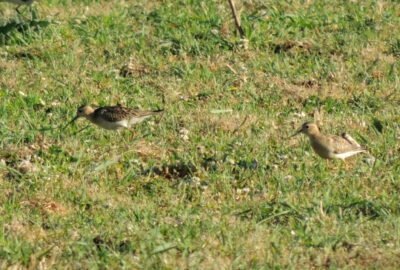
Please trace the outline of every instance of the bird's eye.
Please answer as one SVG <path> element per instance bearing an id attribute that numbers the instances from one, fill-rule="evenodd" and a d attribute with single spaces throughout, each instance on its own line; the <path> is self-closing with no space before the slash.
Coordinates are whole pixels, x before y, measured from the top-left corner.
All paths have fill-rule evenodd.
<path id="1" fill-rule="evenodd" d="M 308 129 L 309 127 L 309 125 L 305 125 L 305 129 Z"/>

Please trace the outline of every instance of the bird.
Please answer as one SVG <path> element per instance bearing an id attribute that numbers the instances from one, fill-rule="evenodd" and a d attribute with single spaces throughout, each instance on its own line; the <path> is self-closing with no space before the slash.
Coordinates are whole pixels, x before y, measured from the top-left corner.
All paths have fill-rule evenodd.
<path id="1" fill-rule="evenodd" d="M 141 122 L 146 119 L 154 115 L 160 114 L 164 110 L 142 111 L 130 108 L 126 108 L 119 104 L 115 106 L 107 106 L 95 108 L 89 105 L 80 106 L 77 110 L 76 116 L 67 124 L 64 128 L 78 119 L 82 117 L 85 118 L 94 124 L 105 129 L 109 130 L 130 129 L 134 125 Z"/>
<path id="2" fill-rule="evenodd" d="M 309 122 L 305 122 L 301 127 L 292 137 L 298 134 L 302 133 L 308 136 L 312 147 L 315 152 L 321 157 L 325 159 L 340 159 L 344 161 L 347 158 L 360 153 L 368 153 L 366 149 L 362 147 L 359 143 L 348 134 L 343 132 L 340 136 L 332 135 L 326 135 L 321 133 L 318 127 L 315 123 Z"/>

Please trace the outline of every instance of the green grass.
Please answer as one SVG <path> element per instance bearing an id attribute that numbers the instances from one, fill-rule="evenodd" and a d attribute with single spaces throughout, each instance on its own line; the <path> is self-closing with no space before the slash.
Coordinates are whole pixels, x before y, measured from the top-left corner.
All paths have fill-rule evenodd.
<path id="1" fill-rule="evenodd" d="M 396 1 L 293 1 L 286 3 L 275 1 L 249 1 L 242 5 L 241 20 L 249 41 L 249 50 L 243 50 L 235 33 L 228 3 L 212 1 L 42 1 L 34 5 L 33 21 L 27 8 L 22 18 L 9 4 L 0 4 L 0 215 L 0 267 L 40 268 L 218 269 L 321 268 L 397 268 L 400 262 L 400 168 L 399 65 L 400 8 Z M 119 103 L 143 109 L 165 108 L 165 115 L 136 126 L 134 137 L 130 132 L 113 133 L 93 126 L 76 133 L 88 124 L 82 119 L 62 133 L 57 128 L 73 117 L 77 107 L 85 103 L 103 105 Z M 335 161 L 326 162 L 317 157 L 304 137 L 287 138 L 305 121 L 312 120 L 317 109 L 324 132 L 337 133 L 346 130 L 369 149 L 376 158 L 375 166 L 368 165 L 363 156 L 356 156 L 345 164 Z M 27 160 L 32 167 L 23 170 L 20 163 Z M 131 60 L 131 66 L 123 77 L 121 71 Z"/>

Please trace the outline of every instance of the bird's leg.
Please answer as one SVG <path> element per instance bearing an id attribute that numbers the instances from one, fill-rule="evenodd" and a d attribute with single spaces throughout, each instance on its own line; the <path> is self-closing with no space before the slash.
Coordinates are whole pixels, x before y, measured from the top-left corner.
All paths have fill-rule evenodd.
<path id="1" fill-rule="evenodd" d="M 121 138 L 121 132 L 118 128 L 116 131 L 118 135 L 118 138 Z"/>
<path id="2" fill-rule="evenodd" d="M 128 129 L 131 133 L 130 141 L 132 141 L 134 138 L 136 134 L 135 130 L 131 128 Z"/>
<path id="3" fill-rule="evenodd" d="M 329 159 L 325 159 L 325 168 L 326 168 L 330 170 L 332 169 L 332 165 Z"/>
<path id="4" fill-rule="evenodd" d="M 345 159 L 341 159 L 342 163 L 344 167 L 345 171 L 348 171 L 349 167 L 348 164 L 349 166 L 348 161 L 347 163 Z"/>
<path id="5" fill-rule="evenodd" d="M 127 140 L 126 138 L 125 133 L 123 129 L 117 129 L 116 131 L 118 135 L 119 138 L 124 141 L 124 143 L 128 142 L 125 140 Z M 126 128 L 124 129 L 129 129 L 127 130 L 131 131 L 130 129 Z M 132 138 L 128 139 L 131 140 L 131 139 Z"/>

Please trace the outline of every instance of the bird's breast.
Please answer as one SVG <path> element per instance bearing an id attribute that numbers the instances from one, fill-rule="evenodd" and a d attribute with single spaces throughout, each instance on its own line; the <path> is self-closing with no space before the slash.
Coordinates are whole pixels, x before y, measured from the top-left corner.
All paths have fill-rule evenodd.
<path id="1" fill-rule="evenodd" d="M 112 130 L 116 130 L 122 128 L 128 128 L 128 122 L 127 120 L 115 121 L 109 121 L 99 118 L 98 119 L 94 119 L 92 122 L 97 125 L 105 129 Z"/>
<path id="2" fill-rule="evenodd" d="M 330 159 L 333 158 L 333 154 L 332 152 L 327 145 L 325 145 L 319 141 L 317 140 L 310 139 L 311 143 L 311 145 L 314 151 L 321 157 L 326 159 Z"/>

